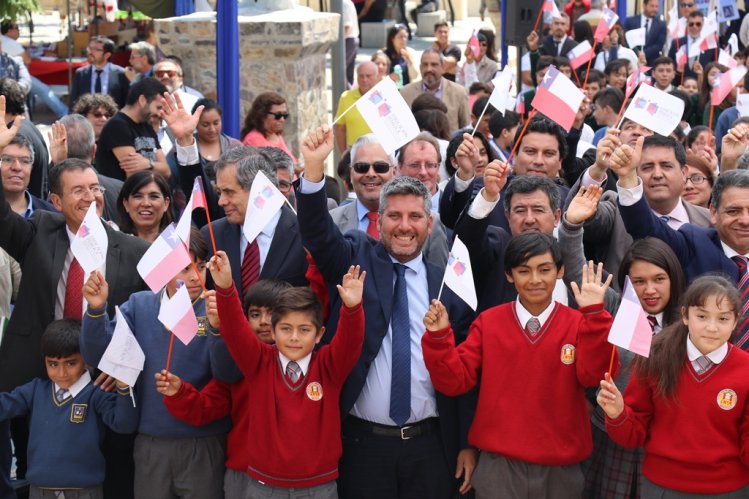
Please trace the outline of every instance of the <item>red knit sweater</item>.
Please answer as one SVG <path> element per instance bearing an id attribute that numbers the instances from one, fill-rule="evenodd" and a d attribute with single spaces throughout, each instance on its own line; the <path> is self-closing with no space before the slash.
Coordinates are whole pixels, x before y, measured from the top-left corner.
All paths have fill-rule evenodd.
<path id="1" fill-rule="evenodd" d="M 491 308 L 481 314 L 471 326 L 467 339 L 456 348 L 451 330 L 428 332 L 422 338 L 424 357 L 434 388 L 448 395 L 460 395 L 473 387 L 481 375 L 481 383 L 475 416 L 469 432 L 469 444 L 514 459 L 544 465 L 566 465 L 581 462 L 592 452 L 592 440 L 584 388 L 597 386 L 608 368 L 612 347 L 605 341 L 613 319 L 599 304 L 577 311 L 556 303 L 551 314 L 535 338 L 531 339 L 519 323 L 515 310 L 515 301 Z M 615 364 L 618 371 L 618 357 Z"/>
<path id="2" fill-rule="evenodd" d="M 338 475 L 338 461 L 341 455 L 339 398 L 342 385 L 360 356 L 364 334 L 364 317 L 361 304 L 351 308 L 342 307 L 337 331 L 331 342 L 313 353 L 306 375 L 292 388 L 282 371 L 277 348 L 258 341 L 247 322 L 235 286 L 228 289 L 216 288 L 222 336 L 248 384 L 250 397 L 246 409 L 248 413 L 247 473 L 255 479 L 274 486 L 292 488 L 312 487 L 336 479 Z"/>
<path id="3" fill-rule="evenodd" d="M 645 454 L 642 472 L 649 480 L 665 488 L 696 494 L 718 494 L 736 490 L 749 484 L 749 354 L 729 344 L 729 350 L 725 359 L 703 375 L 697 375 L 688 359 L 679 377 L 674 399 L 664 399 L 655 393 L 655 383 L 633 375 L 624 393 L 625 411 L 615 420 L 606 419 L 607 434 L 621 446 L 633 448 L 645 446 Z"/>

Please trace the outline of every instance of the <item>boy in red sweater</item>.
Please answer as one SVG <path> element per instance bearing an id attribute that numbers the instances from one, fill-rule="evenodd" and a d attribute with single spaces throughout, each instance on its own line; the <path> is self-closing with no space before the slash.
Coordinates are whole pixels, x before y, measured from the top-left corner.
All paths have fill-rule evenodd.
<path id="1" fill-rule="evenodd" d="M 472 324 L 467 339 L 456 349 L 445 306 L 434 299 L 423 320 L 427 330 L 422 339 L 425 363 L 435 388 L 445 394 L 455 396 L 465 393 L 477 384 L 480 375 L 481 383 L 475 417 L 469 432 L 469 443 L 482 451 L 471 482 L 478 498 L 533 497 L 581 498 L 584 481 L 579 465 L 593 450 L 584 388 L 597 386 L 600 375 L 607 370 L 611 349 L 606 340 L 613 319 L 603 308 L 604 295 L 612 276 L 603 282 L 601 265 L 595 270 L 591 261 L 583 270 L 582 286 L 571 284 L 579 311 L 551 301 L 555 282 L 563 273 L 561 252 L 556 241 L 545 233 L 527 233 L 512 238 L 505 253 L 506 278 L 517 288 L 518 300 L 485 310 Z"/>
<path id="2" fill-rule="evenodd" d="M 342 385 L 360 355 L 364 336 L 364 317 L 361 304 L 365 273 L 353 265 L 337 287 L 342 303 L 339 331 L 330 344 L 313 351 L 323 336 L 322 309 L 314 292 L 308 288 L 292 288 L 282 293 L 273 312 L 272 331 L 275 347 L 261 343 L 252 332 L 245 319 L 232 277 L 229 259 L 223 251 L 218 251 L 208 264 L 216 287 L 216 307 L 220 320 L 222 336 L 249 385 L 251 401 L 248 405 L 250 423 L 247 472 L 253 479 L 247 492 L 250 497 L 266 497 L 292 487 L 299 496 L 305 488 L 316 498 L 336 498 L 337 465 L 341 455 L 339 398 Z M 207 306 L 210 311 L 214 306 L 210 299 Z"/>

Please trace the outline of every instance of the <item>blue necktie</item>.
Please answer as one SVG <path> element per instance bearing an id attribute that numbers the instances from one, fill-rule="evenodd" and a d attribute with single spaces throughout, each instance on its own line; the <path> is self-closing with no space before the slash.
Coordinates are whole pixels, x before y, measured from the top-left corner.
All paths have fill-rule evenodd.
<path id="1" fill-rule="evenodd" d="M 409 419 L 411 410 L 410 405 L 411 394 L 410 337 L 410 326 L 407 289 L 405 274 L 406 266 L 395 263 L 394 268 L 397 273 L 394 290 L 391 321 L 392 337 L 392 361 L 390 407 L 390 418 L 399 426 L 403 426 Z"/>

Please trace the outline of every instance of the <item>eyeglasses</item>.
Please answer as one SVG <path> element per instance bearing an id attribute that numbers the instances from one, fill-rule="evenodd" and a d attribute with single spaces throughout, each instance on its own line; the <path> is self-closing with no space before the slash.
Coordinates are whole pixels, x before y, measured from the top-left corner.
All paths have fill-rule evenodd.
<path id="1" fill-rule="evenodd" d="M 696 4 L 692 3 L 683 3 L 679 5 L 681 6 L 679 7 L 684 8 L 690 8 L 694 6 Z"/>
<path id="2" fill-rule="evenodd" d="M 700 22 L 691 22 L 687 24 L 689 25 L 687 26 L 692 27 L 701 27 L 702 25 L 702 23 Z"/>
<path id="3" fill-rule="evenodd" d="M 98 118 L 107 118 L 107 119 L 111 118 L 112 115 L 109 113 L 96 112 L 92 112 L 93 117 Z"/>
<path id="4" fill-rule="evenodd" d="M 155 76 L 160 77 L 167 76 L 171 78 L 178 74 L 178 72 L 174 70 L 159 70 L 154 72 Z"/>
<path id="5" fill-rule="evenodd" d="M 288 112 L 278 112 L 272 113 L 274 112 L 269 112 L 266 114 L 272 115 L 276 120 L 287 119 L 288 119 L 290 115 L 289 114 Z"/>
<path id="6" fill-rule="evenodd" d="M 278 186 L 280 190 L 288 190 L 290 189 L 292 185 L 291 182 L 285 181 L 283 180 L 279 180 L 278 182 Z"/>
<path id="7" fill-rule="evenodd" d="M 380 174 L 384 174 L 389 172 L 391 167 L 390 163 L 382 161 L 377 161 L 373 163 L 359 162 L 353 163 L 351 166 L 354 171 L 359 174 L 365 174 L 369 172 L 370 167 L 374 169 L 375 173 Z"/>
<path id="8" fill-rule="evenodd" d="M 23 166 L 32 166 L 32 159 L 27 156 L 20 156 L 2 155 L 0 158 L 0 163 L 6 165 L 10 165 L 17 161 Z"/>
<path id="9" fill-rule="evenodd" d="M 428 170 L 433 170 L 438 168 L 439 167 L 439 163 L 431 162 L 424 162 L 422 163 L 413 163 L 406 165 L 405 166 L 410 169 L 416 170 L 420 170 L 423 167 L 427 169 Z"/>
<path id="10" fill-rule="evenodd" d="M 97 185 L 95 185 L 89 188 L 77 187 L 72 192 L 67 193 L 75 199 L 79 200 L 84 198 L 87 194 L 91 193 L 95 197 L 103 194 L 106 190 L 105 188 Z"/>
<path id="11" fill-rule="evenodd" d="M 709 179 L 708 178 L 702 175 L 696 174 L 694 174 L 686 178 L 685 183 L 691 181 L 693 185 L 697 185 L 701 184 L 705 181 Z"/>

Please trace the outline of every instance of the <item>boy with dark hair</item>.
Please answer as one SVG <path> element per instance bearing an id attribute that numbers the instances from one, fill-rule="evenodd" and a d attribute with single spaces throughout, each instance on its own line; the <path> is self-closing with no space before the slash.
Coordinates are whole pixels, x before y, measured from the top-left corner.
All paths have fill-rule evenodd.
<path id="1" fill-rule="evenodd" d="M 493 113 L 489 121 L 489 128 L 492 138 L 492 147 L 503 155 L 505 161 L 509 156 L 520 121 L 520 117 L 517 113 L 510 111 L 505 111 L 505 113 Z"/>
<path id="2" fill-rule="evenodd" d="M 31 484 L 30 498 L 58 497 L 95 499 L 103 498 L 102 484 L 105 476 L 105 461 L 101 448 L 105 425 L 118 433 L 130 433 L 136 429 L 139 412 L 131 400 L 129 386 L 116 380 L 116 393 L 107 393 L 95 387 L 86 368 L 79 347 L 80 322 L 68 319 L 51 322 L 41 337 L 41 344 L 48 380 L 37 378 L 9 392 L 0 393 L 0 418 L 5 419 L 27 415 L 31 418 L 28 446 L 28 468 L 26 477 Z"/>
<path id="3" fill-rule="evenodd" d="M 257 340 L 244 319 L 236 289 L 233 284 L 229 260 L 222 250 L 210 260 L 209 266 L 216 288 L 216 305 L 209 300 L 209 311 L 215 306 L 220 318 L 222 335 L 234 359 L 247 380 L 252 400 L 248 407 L 250 421 L 247 472 L 251 479 L 245 493 L 251 497 L 269 496 L 279 492 L 287 493 L 291 487 L 299 497 L 307 489 L 312 497 L 337 498 L 338 461 L 342 455 L 339 398 L 343 383 L 360 356 L 364 335 L 364 316 L 361 304 L 365 274 L 352 265 L 337 288 L 342 301 L 338 331 L 331 343 L 313 351 L 324 335 L 322 308 L 311 288 L 294 288 L 284 291 L 275 303 L 272 320 L 272 334 L 276 346 L 266 345 Z"/>
<path id="4" fill-rule="evenodd" d="M 517 288 L 518 300 L 491 308 L 479 315 L 472 325 L 466 340 L 456 348 L 445 307 L 435 299 L 423 319 L 427 330 L 422 339 L 425 363 L 436 389 L 453 397 L 465 393 L 482 380 L 475 417 L 469 432 L 469 443 L 482 450 L 472 483 L 478 494 L 488 497 L 538 497 L 581 498 L 584 482 L 579 465 L 593 451 L 584 387 L 596 387 L 595 376 L 607 370 L 611 351 L 606 339 L 613 318 L 603 308 L 604 294 L 611 280 L 611 276 L 603 283 L 601 264 L 595 272 L 592 261 L 583 270 L 582 286 L 572 283 L 572 289 L 580 310 L 574 310 L 551 300 L 554 286 L 563 273 L 561 250 L 553 237 L 542 233 L 526 233 L 512 238 L 508 244 L 504 261 L 506 277 Z M 548 399 L 542 393 L 552 393 L 554 398 L 553 417 L 543 418 L 538 415 L 549 413 Z"/>

